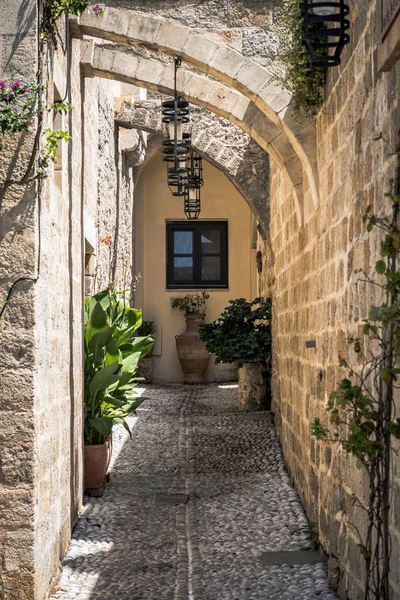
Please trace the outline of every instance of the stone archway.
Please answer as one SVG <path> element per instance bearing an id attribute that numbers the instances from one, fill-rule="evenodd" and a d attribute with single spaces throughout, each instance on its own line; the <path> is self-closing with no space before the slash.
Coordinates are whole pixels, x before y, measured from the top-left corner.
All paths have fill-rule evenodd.
<path id="1" fill-rule="evenodd" d="M 192 138 L 193 147 L 209 162 L 223 172 L 234 185 L 249 205 L 259 224 L 264 237 L 267 233 L 269 224 L 269 156 L 250 136 L 224 118 L 220 117 L 204 109 L 194 108 L 191 112 Z M 118 125 L 126 129 L 132 128 L 144 131 L 156 136 L 156 140 L 152 140 L 152 152 L 147 154 L 141 169 L 154 152 L 160 149 L 164 133 L 161 118 L 161 100 L 143 101 L 134 102 L 120 97 L 116 102 L 115 120 Z"/>
<path id="2" fill-rule="evenodd" d="M 195 104 L 227 119 L 248 134 L 267 152 L 273 157 L 286 177 L 293 194 L 298 222 L 302 221 L 303 191 L 303 167 L 299 158 L 283 133 L 279 131 L 278 126 L 267 119 L 258 107 L 239 92 L 220 82 L 183 64 L 180 73 L 180 88 L 191 103 Z M 114 45 L 98 44 L 85 39 L 82 43 L 81 66 L 85 77 L 98 77 L 116 80 L 136 85 L 169 95 L 173 95 L 173 62 L 162 57 L 148 52 Z"/>
<path id="3" fill-rule="evenodd" d="M 286 175 L 298 204 L 302 206 L 303 180 L 305 176 L 314 205 L 318 204 L 315 127 L 308 121 L 298 125 L 292 121 L 290 107 L 290 94 L 278 85 L 276 77 L 264 67 L 228 45 L 220 42 L 179 23 L 153 15 L 147 16 L 126 8 L 107 8 L 104 18 L 97 20 L 92 16 L 84 15 L 73 23 L 72 29 L 74 36 L 90 35 L 115 42 L 126 48 L 93 46 L 88 48 L 84 61 L 86 73 L 133 82 L 159 91 L 170 92 L 172 65 L 169 69 L 157 60 L 146 58 L 140 52 L 145 48 L 157 53 L 167 55 L 181 55 L 189 66 L 199 69 L 200 75 L 191 69 L 187 69 L 183 91 L 192 101 L 228 118 L 252 136 L 262 147 L 268 151 Z M 127 52 L 126 46 L 136 46 L 140 53 Z"/>

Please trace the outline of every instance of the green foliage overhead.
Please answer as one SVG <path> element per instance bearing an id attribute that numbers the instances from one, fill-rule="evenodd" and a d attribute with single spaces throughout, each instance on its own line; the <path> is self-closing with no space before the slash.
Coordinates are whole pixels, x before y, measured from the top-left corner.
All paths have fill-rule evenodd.
<path id="1" fill-rule="evenodd" d="M 199 325 L 200 338 L 206 343 L 207 350 L 216 356 L 216 363 L 230 363 L 234 362 L 241 366 L 245 363 L 254 363 L 263 362 L 271 357 L 271 298 L 265 299 L 260 297 L 249 303 L 243 298 L 229 301 L 229 304 L 218 319 L 210 323 L 204 323 Z"/>
<path id="2" fill-rule="evenodd" d="M 301 12 L 299 0 L 283 0 L 283 5 L 277 14 L 276 30 L 280 40 L 280 53 L 279 57 L 286 67 L 286 72 L 281 81 L 282 85 L 292 93 L 292 101 L 291 105 L 293 118 L 298 121 L 303 117 L 316 117 L 323 103 L 323 91 L 326 75 L 326 69 L 322 67 L 315 67 L 310 65 L 309 56 L 303 41 L 303 18 Z"/>
<path id="3" fill-rule="evenodd" d="M 139 359 L 145 356 L 155 342 L 151 336 L 132 337 L 142 323 L 141 311 L 126 306 L 124 294 L 110 287 L 85 301 L 84 337 L 85 349 L 84 439 L 87 445 L 103 443 L 111 433 L 113 424 L 121 424 L 129 431 L 125 417 L 136 409 L 143 399 L 136 396 L 134 389 L 138 380 L 135 376 Z"/>

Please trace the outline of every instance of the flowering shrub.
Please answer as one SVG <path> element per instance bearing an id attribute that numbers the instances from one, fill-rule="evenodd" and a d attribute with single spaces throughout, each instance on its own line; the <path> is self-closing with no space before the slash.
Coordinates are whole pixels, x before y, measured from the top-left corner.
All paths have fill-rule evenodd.
<path id="1" fill-rule="evenodd" d="M 43 18 L 41 26 L 42 32 L 41 39 L 51 39 L 56 46 L 57 44 L 57 21 L 64 15 L 71 15 L 80 16 L 87 9 L 99 17 L 104 15 L 104 11 L 100 6 L 96 5 L 90 9 L 88 0 L 51 0 L 45 7 Z"/>
<path id="2" fill-rule="evenodd" d="M 46 87 L 42 84 L 28 84 L 18 81 L 8 84 L 4 81 L 0 81 L 0 130 L 3 135 L 7 133 L 16 134 L 27 130 L 32 119 L 37 113 L 37 100 L 38 94 Z"/>

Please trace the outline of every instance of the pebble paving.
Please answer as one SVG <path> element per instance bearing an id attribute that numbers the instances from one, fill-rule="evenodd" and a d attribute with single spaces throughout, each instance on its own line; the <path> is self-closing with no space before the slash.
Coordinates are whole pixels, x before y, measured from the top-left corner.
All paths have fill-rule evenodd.
<path id="1" fill-rule="evenodd" d="M 303 530 L 307 522 L 302 506 L 285 470 L 280 447 L 269 414 L 244 416 L 239 410 L 236 385 L 211 385 L 203 386 L 166 385 L 141 387 L 139 392 L 147 398 L 130 421 L 132 440 L 120 426 L 114 429 L 110 482 L 102 498 L 86 498 L 81 515 L 73 533 L 70 549 L 62 565 L 61 576 L 50 600 L 333 600 L 335 596 L 329 588 L 324 562 L 313 564 L 268 566 L 263 564 L 262 555 L 266 552 L 310 549 Z"/>

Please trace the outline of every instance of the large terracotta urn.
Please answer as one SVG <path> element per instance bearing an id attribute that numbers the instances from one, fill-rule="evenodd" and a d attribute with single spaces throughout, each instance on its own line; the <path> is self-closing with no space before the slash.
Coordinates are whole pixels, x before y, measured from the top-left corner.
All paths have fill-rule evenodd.
<path id="1" fill-rule="evenodd" d="M 180 335 L 176 337 L 176 344 L 178 356 L 184 373 L 184 383 L 203 383 L 207 367 L 210 359 L 210 355 L 200 337 L 198 330 L 198 325 L 204 320 L 205 314 L 186 314 L 186 330 Z"/>

